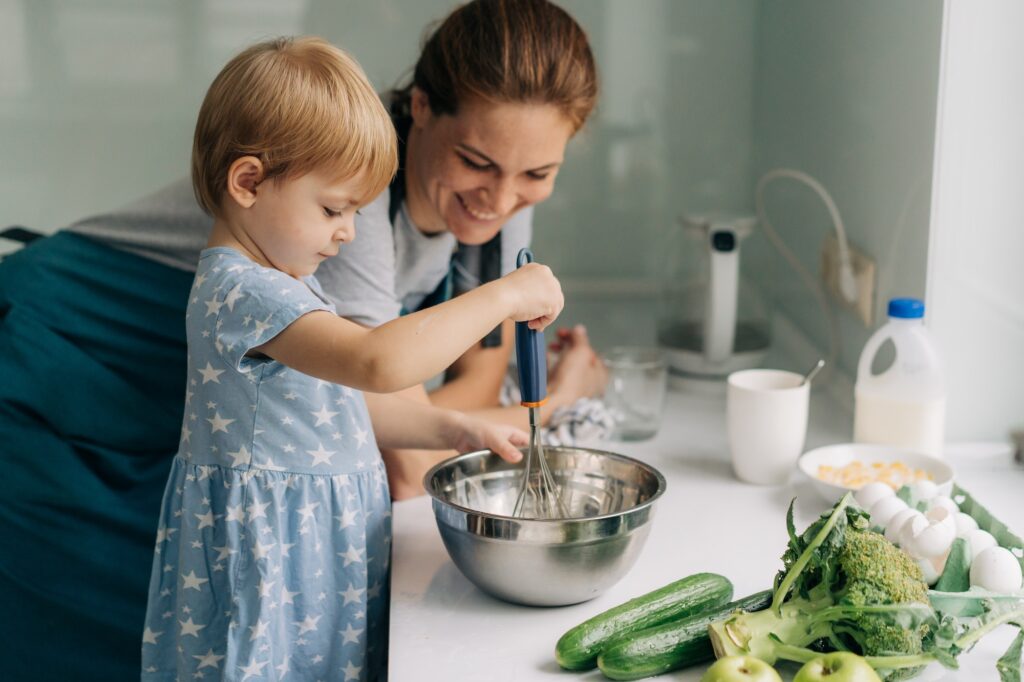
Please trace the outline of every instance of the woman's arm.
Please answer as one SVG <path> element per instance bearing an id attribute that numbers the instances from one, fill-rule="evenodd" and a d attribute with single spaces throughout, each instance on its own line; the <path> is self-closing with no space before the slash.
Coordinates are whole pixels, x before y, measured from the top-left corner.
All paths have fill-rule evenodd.
<path id="1" fill-rule="evenodd" d="M 532 328 L 541 329 L 552 321 L 561 310 L 563 299 L 557 280 L 546 266 L 530 264 L 504 277 L 444 303 L 369 329 L 325 311 L 312 312 L 301 317 L 270 341 L 255 350 L 299 371 L 321 379 L 379 393 L 392 392 L 424 381 L 446 368 L 468 348 L 506 318 L 528 321 Z"/>

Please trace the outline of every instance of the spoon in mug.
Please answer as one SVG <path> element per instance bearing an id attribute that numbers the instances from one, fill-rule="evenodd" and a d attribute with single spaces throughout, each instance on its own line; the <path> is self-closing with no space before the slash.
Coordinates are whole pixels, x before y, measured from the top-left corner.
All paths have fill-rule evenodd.
<path id="1" fill-rule="evenodd" d="M 825 363 L 824 359 L 818 359 L 816 363 L 812 369 L 805 375 L 800 385 L 802 386 L 805 384 L 810 383 L 820 370 L 824 367 Z"/>

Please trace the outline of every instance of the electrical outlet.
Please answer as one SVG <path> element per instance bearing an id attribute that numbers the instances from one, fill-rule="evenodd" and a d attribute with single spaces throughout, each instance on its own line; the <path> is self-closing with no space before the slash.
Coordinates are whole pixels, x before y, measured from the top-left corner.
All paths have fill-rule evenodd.
<path id="1" fill-rule="evenodd" d="M 834 234 L 830 234 L 823 244 L 821 255 L 821 274 L 825 284 L 834 299 L 856 314 L 866 327 L 871 328 L 873 324 L 876 266 L 875 261 L 850 244 L 849 248 L 856 285 L 856 299 L 851 302 L 844 298 L 839 287 L 839 257 L 838 240 Z"/>

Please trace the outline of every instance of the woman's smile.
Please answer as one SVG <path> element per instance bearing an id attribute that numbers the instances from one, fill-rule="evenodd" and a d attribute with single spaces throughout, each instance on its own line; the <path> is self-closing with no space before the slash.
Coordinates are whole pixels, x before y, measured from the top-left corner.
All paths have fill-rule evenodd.
<path id="1" fill-rule="evenodd" d="M 455 195 L 459 203 L 471 217 L 479 221 L 490 222 L 505 216 L 502 216 L 497 213 L 485 209 L 473 208 L 461 194 L 456 193 Z"/>

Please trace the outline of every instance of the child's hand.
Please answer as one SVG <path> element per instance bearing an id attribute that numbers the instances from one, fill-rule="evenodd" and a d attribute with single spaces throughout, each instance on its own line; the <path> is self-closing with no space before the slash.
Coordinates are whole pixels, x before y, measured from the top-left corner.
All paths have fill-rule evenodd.
<path id="1" fill-rule="evenodd" d="M 527 321 L 531 329 L 541 331 L 557 318 L 564 305 L 564 299 L 559 282 L 547 266 L 536 263 L 528 263 L 497 281 L 504 287 L 512 306 L 510 318 L 518 322 Z"/>
<path id="2" fill-rule="evenodd" d="M 522 453 L 516 448 L 528 445 L 529 435 L 520 429 L 507 425 L 497 424 L 459 413 L 453 413 L 456 417 L 452 436 L 451 447 L 461 453 L 485 449 L 491 450 L 507 461 L 515 463 L 522 459 Z"/>

